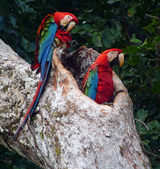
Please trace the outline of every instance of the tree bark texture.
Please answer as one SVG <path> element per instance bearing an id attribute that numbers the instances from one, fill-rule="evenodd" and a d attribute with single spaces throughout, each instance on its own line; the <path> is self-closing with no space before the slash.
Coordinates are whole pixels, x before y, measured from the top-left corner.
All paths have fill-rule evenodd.
<path id="1" fill-rule="evenodd" d="M 2 41 L 0 41 L 0 143 L 6 147 L 17 152 L 21 155 L 27 158 L 42 168 L 51 169 L 127 169 L 150 169 L 150 164 L 148 158 L 145 153 L 135 126 L 135 122 L 133 116 L 133 107 L 132 102 L 124 85 L 113 71 L 113 76 L 115 91 L 124 90 L 127 92 L 121 92 L 116 95 L 112 106 L 104 105 L 100 105 L 96 103 L 81 92 L 81 85 L 83 77 L 88 68 L 99 55 L 95 50 L 86 48 L 84 46 L 71 53 L 66 53 L 62 48 L 56 49 L 53 55 L 52 66 L 51 72 L 41 98 L 34 115 L 28 121 L 23 130 L 20 134 L 16 142 L 10 142 L 13 136 L 24 116 L 33 98 L 40 77 L 30 70 L 30 65 L 21 58 L 7 45 Z"/>

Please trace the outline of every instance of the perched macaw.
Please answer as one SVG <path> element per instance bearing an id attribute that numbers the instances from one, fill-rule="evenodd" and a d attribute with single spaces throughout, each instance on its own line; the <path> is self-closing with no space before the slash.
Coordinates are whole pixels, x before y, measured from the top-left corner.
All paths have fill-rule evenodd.
<path id="1" fill-rule="evenodd" d="M 43 19 L 41 24 L 37 32 L 36 43 L 35 60 L 33 64 L 31 65 L 31 69 L 33 70 L 37 69 L 37 73 L 41 72 L 41 76 L 40 79 L 35 95 L 31 104 L 24 118 L 16 132 L 12 140 L 16 140 L 18 136 L 20 131 L 23 127 L 27 121 L 28 117 L 33 113 L 36 107 L 40 97 L 41 93 L 46 81 L 51 64 L 52 60 L 52 57 L 54 49 L 58 47 L 61 43 L 66 43 L 68 48 L 70 45 L 70 43 L 72 39 L 69 33 L 75 26 L 78 22 L 78 20 L 73 14 L 65 12 L 56 12 L 53 14 L 49 14 Z"/>
<path id="2" fill-rule="evenodd" d="M 96 60 L 89 68 L 85 76 L 84 77 L 82 85 L 82 90 L 84 93 L 86 95 L 95 101 L 96 103 L 101 104 L 108 102 L 112 102 L 113 100 L 114 88 L 112 76 L 112 71 L 113 65 L 117 65 L 120 67 L 123 65 L 124 61 L 124 56 L 122 50 L 118 49 L 110 49 L 105 51 L 101 54 L 99 56 Z"/>

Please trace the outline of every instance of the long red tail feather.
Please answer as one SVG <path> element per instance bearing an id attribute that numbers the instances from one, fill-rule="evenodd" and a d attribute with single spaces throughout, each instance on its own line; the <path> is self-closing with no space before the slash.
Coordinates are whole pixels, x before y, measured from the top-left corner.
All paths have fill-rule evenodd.
<path id="1" fill-rule="evenodd" d="M 32 115 L 32 114 L 34 111 L 36 107 L 36 105 L 37 105 L 40 98 L 41 93 L 46 81 L 50 66 L 50 64 L 49 62 L 46 68 L 45 75 L 43 81 L 39 81 L 39 83 L 36 90 L 33 100 L 27 112 L 20 125 L 12 139 L 12 141 L 16 141 L 16 140 L 18 137 L 21 130 L 26 123 L 30 115 Z"/>

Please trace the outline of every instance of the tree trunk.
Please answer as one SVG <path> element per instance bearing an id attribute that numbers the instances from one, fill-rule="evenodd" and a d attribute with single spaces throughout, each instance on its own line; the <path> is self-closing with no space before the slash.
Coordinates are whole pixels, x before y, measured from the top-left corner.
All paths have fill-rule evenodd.
<path id="1" fill-rule="evenodd" d="M 137 169 L 150 168 L 150 164 L 148 158 L 144 152 L 137 132 L 133 115 L 133 107 L 132 102 L 124 85 L 114 72 L 113 75 L 114 84 L 116 92 L 120 90 L 126 90 L 116 95 L 113 106 L 104 105 L 100 105 L 96 103 L 81 92 L 81 85 L 83 77 L 89 66 L 92 64 L 99 54 L 95 51 L 82 46 L 78 50 L 66 55 L 63 49 L 56 49 L 53 55 L 52 67 L 50 75 L 39 103 L 34 115 L 28 121 L 23 130 L 20 134 L 16 142 L 10 142 L 13 136 L 24 116 L 33 98 L 39 78 L 40 77 L 30 70 L 30 65 L 21 58 L 7 45 L 0 41 L 0 117 L 0 143 L 8 148 L 17 152 L 21 155 L 27 158 L 42 168 L 51 169 L 122 169 Z"/>

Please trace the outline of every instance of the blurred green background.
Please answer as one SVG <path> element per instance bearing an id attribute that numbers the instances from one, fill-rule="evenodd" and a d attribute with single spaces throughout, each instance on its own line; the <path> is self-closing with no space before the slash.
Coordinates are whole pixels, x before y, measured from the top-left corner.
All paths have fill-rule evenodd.
<path id="1" fill-rule="evenodd" d="M 127 88 L 134 105 L 134 117 L 145 123 L 145 125 L 136 120 L 136 123 L 139 134 L 150 160 L 153 169 L 160 169 L 160 86 L 160 2 L 157 0 L 88 0 L 86 3 L 86 0 L 26 0 L 6 0 L 4 1 L 0 0 L 0 38 L 9 45 L 23 58 L 28 62 L 32 63 L 34 59 L 35 42 L 36 34 L 38 27 L 41 23 L 42 19 L 48 14 L 54 13 L 55 11 L 68 12 L 72 13 L 78 17 L 80 23 L 71 31 L 72 38 L 78 41 L 79 46 L 84 45 L 92 48 L 101 53 L 105 50 L 111 48 L 119 48 L 123 50 L 125 54 L 125 63 L 120 70 L 115 69 L 116 72 L 120 77 Z M 38 168 L 32 163 L 13 152 L 11 152 L 0 145 L 0 168 L 15 169 L 25 169 Z"/>

